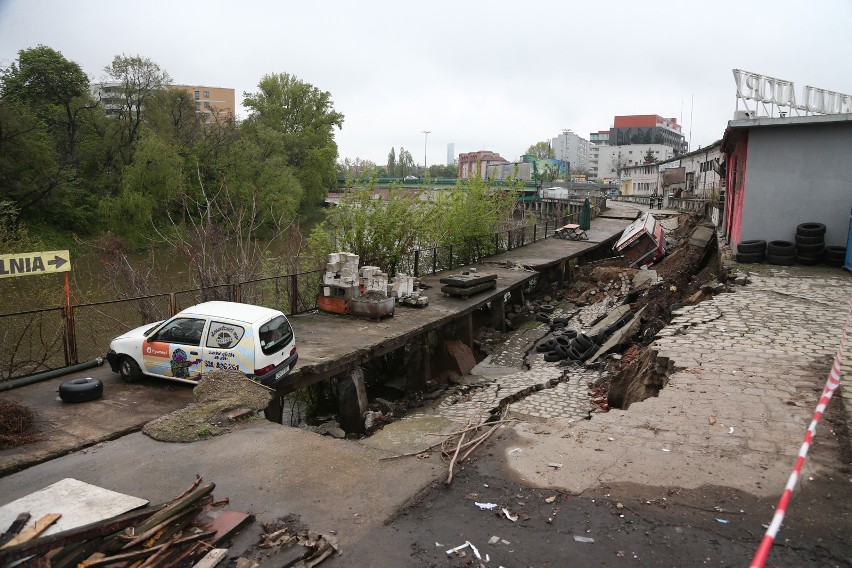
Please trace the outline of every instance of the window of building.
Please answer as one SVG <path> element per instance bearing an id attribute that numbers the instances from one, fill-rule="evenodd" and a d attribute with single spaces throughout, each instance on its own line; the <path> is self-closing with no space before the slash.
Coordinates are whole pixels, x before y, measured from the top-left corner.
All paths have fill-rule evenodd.
<path id="1" fill-rule="evenodd" d="M 209 102 L 208 101 L 204 101 L 203 105 L 205 109 L 206 108 L 210 108 Z"/>
<path id="2" fill-rule="evenodd" d="M 200 103 L 198 102 L 196 102 L 195 105 L 196 110 L 200 110 Z"/>
<path id="3" fill-rule="evenodd" d="M 198 90 L 194 91 L 194 98 L 197 100 L 201 99 L 200 98 L 200 91 L 196 91 Z"/>
<path id="4" fill-rule="evenodd" d="M 205 98 L 209 98 L 209 91 L 204 91 L 204 93 L 203 93 Z"/>

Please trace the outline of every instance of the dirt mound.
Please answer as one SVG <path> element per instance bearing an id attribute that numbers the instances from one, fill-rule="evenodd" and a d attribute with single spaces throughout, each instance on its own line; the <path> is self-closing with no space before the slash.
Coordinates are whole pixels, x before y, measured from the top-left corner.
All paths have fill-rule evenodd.
<path id="1" fill-rule="evenodd" d="M 42 440 L 43 436 L 38 432 L 35 414 L 29 409 L 17 402 L 8 400 L 0 400 L 0 450 L 12 448 Z"/>
<path id="2" fill-rule="evenodd" d="M 196 402 L 184 408 L 151 421 L 143 427 L 143 432 L 150 437 L 161 441 L 186 443 L 196 441 L 214 435 L 219 435 L 234 429 L 237 417 L 254 417 L 258 411 L 265 409 L 273 395 L 271 390 L 247 378 L 242 373 L 229 371 L 214 370 L 203 378 L 195 388 L 194 394 Z"/>

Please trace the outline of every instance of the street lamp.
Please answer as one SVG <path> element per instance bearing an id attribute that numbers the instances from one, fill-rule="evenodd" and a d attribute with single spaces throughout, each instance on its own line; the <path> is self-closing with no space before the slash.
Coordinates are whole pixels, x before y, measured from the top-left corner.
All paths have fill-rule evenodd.
<path id="1" fill-rule="evenodd" d="M 432 132 L 428 131 L 423 131 L 421 132 L 425 135 L 424 146 L 424 178 L 425 176 L 426 169 L 427 167 L 427 152 L 428 134 Z"/>

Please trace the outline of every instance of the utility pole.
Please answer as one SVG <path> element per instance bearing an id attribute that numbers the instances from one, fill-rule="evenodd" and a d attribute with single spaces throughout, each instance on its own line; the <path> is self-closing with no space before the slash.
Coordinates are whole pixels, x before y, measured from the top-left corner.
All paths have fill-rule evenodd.
<path id="1" fill-rule="evenodd" d="M 421 132 L 425 135 L 424 146 L 424 178 L 427 167 L 427 152 L 428 134 L 432 132 L 428 131 L 423 131 Z"/>

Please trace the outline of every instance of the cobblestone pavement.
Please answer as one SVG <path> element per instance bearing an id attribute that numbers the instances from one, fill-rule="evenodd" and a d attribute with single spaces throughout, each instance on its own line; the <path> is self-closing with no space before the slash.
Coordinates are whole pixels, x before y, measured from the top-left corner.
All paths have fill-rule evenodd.
<path id="1" fill-rule="evenodd" d="M 488 419 L 490 411 L 495 409 L 503 402 L 509 401 L 511 418 L 536 422 L 556 418 L 574 420 L 585 419 L 598 408 L 590 404 L 590 391 L 588 384 L 600 378 L 600 372 L 572 364 L 545 361 L 543 353 L 535 352 L 536 343 L 550 336 L 549 325 L 534 320 L 513 332 L 481 363 L 471 371 L 472 378 L 465 381 L 469 388 L 468 392 L 444 397 L 433 407 L 411 415 L 412 419 L 427 416 L 439 416 L 464 425 L 470 420 L 482 422 Z M 605 314 L 618 302 L 616 298 L 610 297 L 603 301 L 577 309 L 566 310 L 558 309 L 552 313 L 553 317 L 571 317 L 565 328 L 580 331 L 585 330 L 600 316 Z"/>
<path id="2" fill-rule="evenodd" d="M 614 410 L 577 423 L 561 418 L 550 421 L 547 426 L 561 435 L 537 437 L 532 426 L 520 424 L 515 428 L 525 449 L 508 456 L 509 462 L 528 482 L 580 492 L 597 484 L 628 482 L 695 488 L 705 484 L 724 485 L 760 495 L 779 495 L 792 467 L 840 341 L 852 291 L 852 276 L 841 270 L 798 268 L 779 270 L 761 267 L 749 284 L 680 311 L 676 318 L 661 332 L 651 348 L 674 362 L 675 371 L 657 397 L 633 404 L 627 411 Z M 802 484 L 818 475 L 829 475 L 839 467 L 838 441 L 830 427 L 823 421 L 805 467 Z M 571 455 L 570 463 L 556 472 L 540 465 L 554 460 L 554 455 Z"/>

